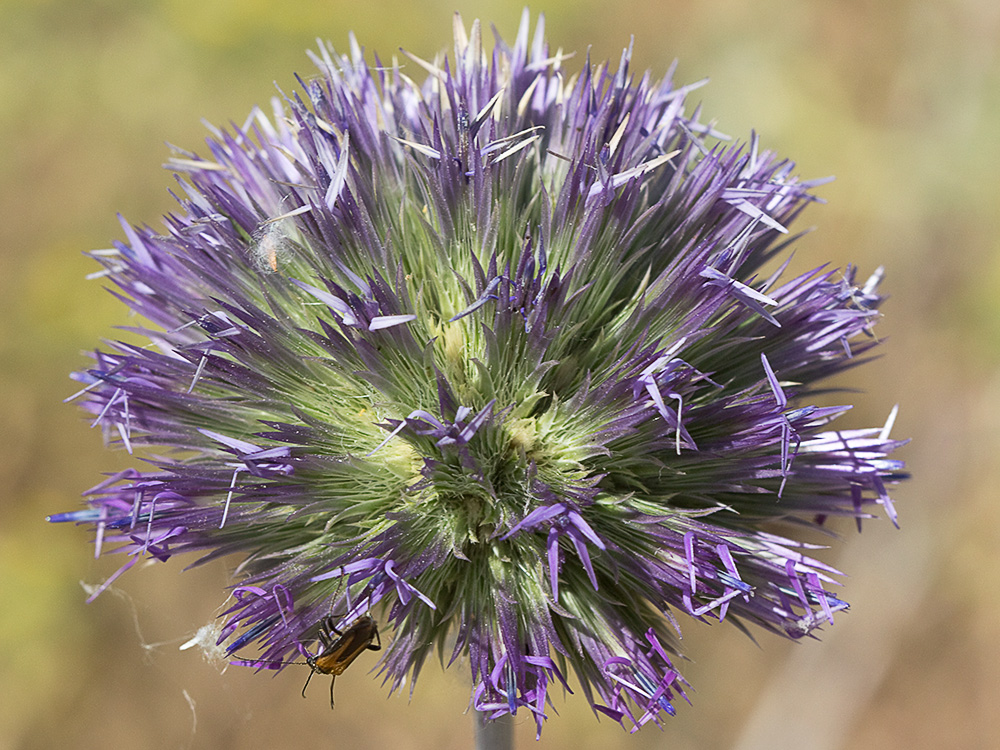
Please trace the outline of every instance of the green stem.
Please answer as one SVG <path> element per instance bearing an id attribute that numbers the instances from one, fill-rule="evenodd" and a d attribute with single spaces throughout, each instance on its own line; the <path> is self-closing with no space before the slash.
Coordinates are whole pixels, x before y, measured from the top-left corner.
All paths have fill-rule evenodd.
<path id="1" fill-rule="evenodd" d="M 484 721 L 482 714 L 475 714 L 476 739 L 475 746 L 476 750 L 513 750 L 513 725 L 512 718 L 508 713 L 493 721 Z"/>

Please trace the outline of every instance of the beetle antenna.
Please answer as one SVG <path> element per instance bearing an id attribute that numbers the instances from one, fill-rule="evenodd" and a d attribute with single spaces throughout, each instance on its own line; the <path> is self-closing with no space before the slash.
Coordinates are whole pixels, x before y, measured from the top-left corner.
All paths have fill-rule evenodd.
<path id="1" fill-rule="evenodd" d="M 251 667 L 259 669 L 275 669 L 279 666 L 292 665 L 305 665 L 309 666 L 309 662 L 281 661 L 269 661 L 257 659 L 251 659 L 249 660 L 233 660 L 228 663 L 235 665 Z"/>

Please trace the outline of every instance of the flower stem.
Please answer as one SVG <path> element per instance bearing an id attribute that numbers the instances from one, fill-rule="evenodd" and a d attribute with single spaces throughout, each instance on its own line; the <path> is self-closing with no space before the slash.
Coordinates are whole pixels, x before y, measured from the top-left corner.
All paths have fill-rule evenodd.
<path id="1" fill-rule="evenodd" d="M 476 730 L 475 750 L 513 750 L 513 724 L 510 714 L 504 715 L 492 721 L 484 720 L 483 715 L 477 713 L 475 722 Z"/>

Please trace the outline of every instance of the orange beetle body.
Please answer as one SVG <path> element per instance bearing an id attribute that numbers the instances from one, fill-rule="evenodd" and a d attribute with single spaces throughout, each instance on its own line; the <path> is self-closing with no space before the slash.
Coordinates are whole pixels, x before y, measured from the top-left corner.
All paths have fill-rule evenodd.
<path id="1" fill-rule="evenodd" d="M 332 676 L 330 689 L 331 709 L 334 705 L 334 686 L 336 677 L 344 672 L 364 650 L 381 651 L 381 642 L 376 622 L 371 616 L 365 615 L 354 621 L 346 630 L 341 631 L 336 628 L 332 617 L 323 618 L 318 635 L 322 648 L 316 656 L 307 657 L 306 663 L 312 670 L 303 688 L 303 697 L 313 674 L 319 673 Z"/>

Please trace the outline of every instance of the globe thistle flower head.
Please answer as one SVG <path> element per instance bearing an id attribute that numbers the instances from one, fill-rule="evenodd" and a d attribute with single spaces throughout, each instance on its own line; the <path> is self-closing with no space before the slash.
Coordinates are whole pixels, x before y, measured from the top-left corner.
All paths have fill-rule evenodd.
<path id="1" fill-rule="evenodd" d="M 787 279 L 789 226 L 814 198 L 791 164 L 760 148 L 758 137 L 731 146 L 688 105 L 690 87 L 631 73 L 629 50 L 616 66 L 586 63 L 573 75 L 525 15 L 513 45 L 498 37 L 488 52 L 477 21 L 468 32 L 456 18 L 454 57 L 428 62 L 410 55 L 370 64 L 353 38 L 347 56 L 323 45 L 313 57 L 320 74 L 240 127 L 214 131 L 205 153 L 178 152 L 169 165 L 178 174 L 180 208 L 162 234 L 123 222 L 125 241 L 96 256 L 119 297 L 146 323 L 135 330 L 151 343 L 98 350 L 76 397 L 114 444 L 144 453 L 145 465 L 111 476 L 86 494 L 87 509 L 50 517 L 93 526 L 97 555 L 113 550 L 135 561 L 195 552 L 200 562 L 234 554 L 240 564 L 219 640 L 240 664 L 277 669 L 308 655 L 329 616 L 342 631 L 371 611 L 387 635 L 377 668 L 392 691 L 415 678 L 432 649 L 471 668 L 473 706 L 490 718 L 527 709 L 542 728 L 553 689 L 576 683 L 595 710 L 635 728 L 673 713 L 687 686 L 677 667 L 677 616 L 755 626 L 796 639 L 811 633 L 848 605 L 831 592 L 838 572 L 815 559 L 794 530 L 822 526 L 830 516 L 868 517 L 875 505 L 896 520 L 886 488 L 904 475 L 887 428 L 837 429 L 830 424 L 848 408 L 812 405 L 818 382 L 860 363 L 873 346 L 880 273 L 860 285 L 853 270 L 816 269 Z"/>

